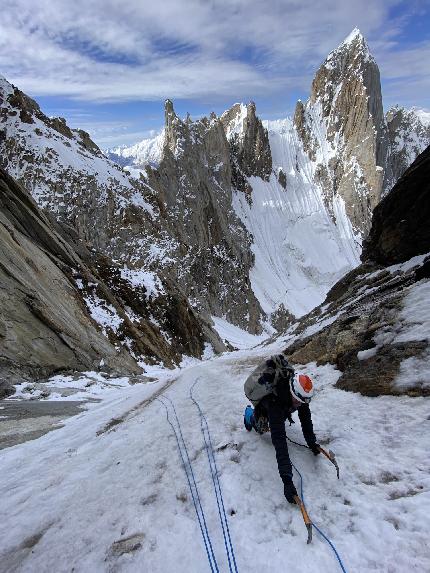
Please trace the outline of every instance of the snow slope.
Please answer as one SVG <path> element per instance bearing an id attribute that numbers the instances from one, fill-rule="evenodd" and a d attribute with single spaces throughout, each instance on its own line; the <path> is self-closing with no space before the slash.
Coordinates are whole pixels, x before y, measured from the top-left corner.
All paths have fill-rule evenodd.
<path id="1" fill-rule="evenodd" d="M 280 343 L 270 348 L 238 351 L 163 377 L 150 384 L 110 390 L 102 402 L 89 404 L 89 410 L 67 421 L 64 427 L 35 440 L 3 451 L 0 466 L 0 571 L 5 572 L 87 572 L 183 571 L 199 573 L 210 570 L 173 431 L 167 422 L 164 406 L 154 398 L 162 391 L 175 405 L 189 452 L 220 572 L 228 569 L 198 413 L 188 394 L 192 384 L 199 379 L 193 393 L 209 422 L 238 570 L 334 573 L 340 569 L 329 546 L 315 532 L 312 544 L 306 546 L 306 531 L 298 508 L 286 504 L 270 437 L 246 432 L 241 424 L 244 405 L 243 383 L 247 375 L 263 357 L 280 349 Z M 347 571 L 401 572 L 430 570 L 430 558 L 427 547 L 430 503 L 430 485 L 427 434 L 423 429 L 429 408 L 424 398 L 393 397 L 367 398 L 333 388 L 339 373 L 330 366 L 320 367 L 310 364 L 305 369 L 318 383 L 312 406 L 315 431 L 320 443 L 336 452 L 340 468 L 340 481 L 328 460 L 290 444 L 291 459 L 303 474 L 305 497 L 310 516 L 337 547 Z M 286 430 L 291 439 L 304 443 L 298 423 Z"/>
<path id="2" fill-rule="evenodd" d="M 252 202 L 243 193 L 235 192 L 233 203 L 236 212 L 253 237 L 252 250 L 255 256 L 255 264 L 251 272 L 251 285 L 264 311 L 270 314 L 282 304 L 297 317 L 304 315 L 323 301 L 328 291 L 338 279 L 359 263 L 360 243 L 353 231 L 341 198 L 337 196 L 334 202 L 334 215 L 330 214 L 323 200 L 322 190 L 314 181 L 314 172 L 317 161 L 312 163 L 302 149 L 296 132 L 290 120 L 267 122 L 274 172 L 268 182 L 256 177 L 249 178 L 252 189 Z M 281 185 L 275 175 L 281 168 L 286 176 L 286 189 Z"/>

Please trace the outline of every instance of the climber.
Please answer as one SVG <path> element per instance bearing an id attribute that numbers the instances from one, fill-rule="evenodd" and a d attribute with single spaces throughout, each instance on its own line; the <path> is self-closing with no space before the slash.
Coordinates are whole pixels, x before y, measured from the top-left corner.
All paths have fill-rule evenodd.
<path id="1" fill-rule="evenodd" d="M 272 442 L 275 448 L 279 473 L 284 485 L 284 494 L 288 502 L 294 504 L 297 493 L 292 477 L 292 467 L 289 455 L 284 421 L 289 420 L 290 424 L 294 423 L 291 417 L 292 413 L 297 410 L 305 440 L 310 450 L 317 456 L 320 452 L 319 445 L 314 434 L 310 408 L 309 403 L 313 395 L 313 382 L 306 374 L 298 374 L 288 362 L 284 355 L 280 354 L 271 357 L 256 368 L 247 379 L 244 386 L 246 396 L 253 403 L 255 410 L 250 405 L 245 409 L 244 420 L 245 427 L 250 432 L 253 427 L 256 432 L 261 434 L 270 430 Z"/>

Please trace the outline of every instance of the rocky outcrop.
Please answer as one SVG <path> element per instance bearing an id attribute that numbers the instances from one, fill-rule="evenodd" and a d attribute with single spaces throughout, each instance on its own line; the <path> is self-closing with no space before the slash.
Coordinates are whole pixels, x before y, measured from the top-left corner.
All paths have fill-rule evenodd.
<path id="1" fill-rule="evenodd" d="M 254 260 L 250 249 L 251 238 L 234 212 L 232 206 L 232 167 L 230 161 L 230 149 L 222 123 L 215 115 L 193 122 L 189 119 L 182 121 L 175 113 L 172 103 L 168 100 L 165 107 L 165 140 L 162 158 L 156 170 L 148 169 L 148 185 L 155 190 L 163 206 L 161 216 L 175 242 L 175 250 L 171 252 L 173 276 L 177 277 L 186 295 L 200 310 L 218 316 L 224 316 L 230 321 L 254 333 L 260 330 L 261 309 L 250 285 L 249 272 Z"/>
<path id="2" fill-rule="evenodd" d="M 261 120 L 256 115 L 256 107 L 254 102 L 250 102 L 246 107 L 241 104 L 236 104 L 222 115 L 220 119 L 229 141 L 230 147 L 233 187 L 243 192 L 250 194 L 252 189 L 247 178 L 255 176 L 267 181 L 272 171 L 272 159 L 267 129 L 263 127 Z"/>
<path id="3" fill-rule="evenodd" d="M 334 197 L 340 196 L 344 201 L 347 214 L 357 232 L 364 235 L 369 231 L 372 210 L 380 200 L 387 149 L 386 134 L 383 112 L 379 70 L 361 33 L 356 28 L 337 49 L 331 52 L 316 74 L 312 84 L 311 96 L 305 106 L 299 101 L 295 110 L 294 123 L 304 148 L 315 165 L 315 179 L 322 187 L 328 205 L 332 204 Z"/>
<path id="4" fill-rule="evenodd" d="M 302 320 L 296 330 L 300 337 L 285 350 L 292 361 L 301 364 L 315 361 L 319 364 L 332 363 L 343 372 L 336 386 L 345 390 L 357 391 L 370 396 L 393 394 L 430 395 L 430 383 L 423 369 L 418 367 L 429 360 L 430 328 L 428 306 L 428 289 L 430 273 L 430 235 L 428 228 L 430 197 L 429 175 L 430 161 L 430 147 L 412 165 L 385 199 L 376 207 L 371 231 L 363 252 L 363 263 L 337 283 L 328 294 L 325 302 Z"/>
<path id="5" fill-rule="evenodd" d="M 415 161 L 403 175 L 392 190 L 379 204 L 374 211 L 371 231 L 363 246 L 362 261 L 374 261 L 380 264 L 387 265 L 404 262 L 414 256 L 427 253 L 430 249 L 430 146 Z"/>
<path id="6" fill-rule="evenodd" d="M 130 283 L 130 274 L 124 274 L 124 268 L 97 252 L 89 250 L 72 228 L 59 225 L 48 216 L 42 213 L 27 192 L 0 168 L 0 394 L 13 393 L 12 382 L 26 378 L 38 379 L 62 370 L 98 370 L 120 374 L 136 374 L 142 371 L 136 361 L 164 362 L 167 367 L 179 362 L 183 354 L 201 356 L 206 342 L 211 342 L 219 350 L 222 345 L 208 324 L 195 313 L 182 293 L 167 280 L 160 286 L 160 296 L 149 295 L 144 287 Z"/>

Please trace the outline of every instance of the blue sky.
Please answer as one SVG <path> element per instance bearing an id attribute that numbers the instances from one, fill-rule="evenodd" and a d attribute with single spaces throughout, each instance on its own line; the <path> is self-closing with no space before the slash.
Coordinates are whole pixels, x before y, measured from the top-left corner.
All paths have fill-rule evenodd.
<path id="1" fill-rule="evenodd" d="M 3 0 L 0 15 L 0 73 L 25 92 L 36 99 L 46 114 L 65 117 L 70 126 L 86 129 L 101 147 L 135 143 L 157 131 L 163 126 L 163 100 L 168 97 L 173 100 L 178 114 L 183 116 L 188 110 L 194 118 L 212 111 L 220 113 L 236 102 L 254 100 L 260 117 L 268 119 L 291 115 L 298 97 L 305 100 L 308 96 L 313 75 L 326 56 L 357 26 L 362 31 L 380 68 L 385 109 L 394 104 L 430 109 L 430 2 L 426 0 L 373 0 L 365 2 L 348 0 L 164 0 L 157 2 L 146 0 L 73 0 Z"/>

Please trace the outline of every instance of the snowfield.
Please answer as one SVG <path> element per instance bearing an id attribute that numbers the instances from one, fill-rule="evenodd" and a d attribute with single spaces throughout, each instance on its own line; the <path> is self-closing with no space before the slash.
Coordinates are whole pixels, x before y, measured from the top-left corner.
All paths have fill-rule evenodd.
<path id="1" fill-rule="evenodd" d="M 270 436 L 245 431 L 241 417 L 247 403 L 242 386 L 248 373 L 264 358 L 286 346 L 279 341 L 270 347 L 241 350 L 170 372 L 158 373 L 156 381 L 129 386 L 122 382 L 109 390 L 100 402 L 88 402 L 88 410 L 66 421 L 64 426 L 36 440 L 3 450 L 0 465 L 0 572 L 88 572 L 183 571 L 199 573 L 210 570 L 198 522 L 172 428 L 167 422 L 165 406 L 156 398 L 165 394 L 174 403 L 189 454 L 219 570 L 229 571 L 198 410 L 190 398 L 189 389 L 198 380 L 192 393 L 208 419 L 238 571 L 334 572 L 342 571 L 329 545 L 315 531 L 312 545 L 306 545 L 307 534 L 299 509 L 286 503 Z M 402 573 L 406 571 L 429 571 L 428 531 L 430 526 L 430 463 L 428 455 L 428 404 L 425 398 L 391 397 L 369 398 L 333 388 L 339 374 L 332 366 L 317 367 L 311 364 L 302 368 L 315 379 L 317 391 L 311 406 L 317 440 L 336 453 L 340 468 L 340 480 L 336 479 L 335 468 L 321 455 L 315 458 L 308 450 L 289 444 L 291 460 L 303 475 L 305 499 L 310 516 L 335 545 L 347 571 Z M 290 438 L 303 444 L 300 423 L 286 429 Z"/>

